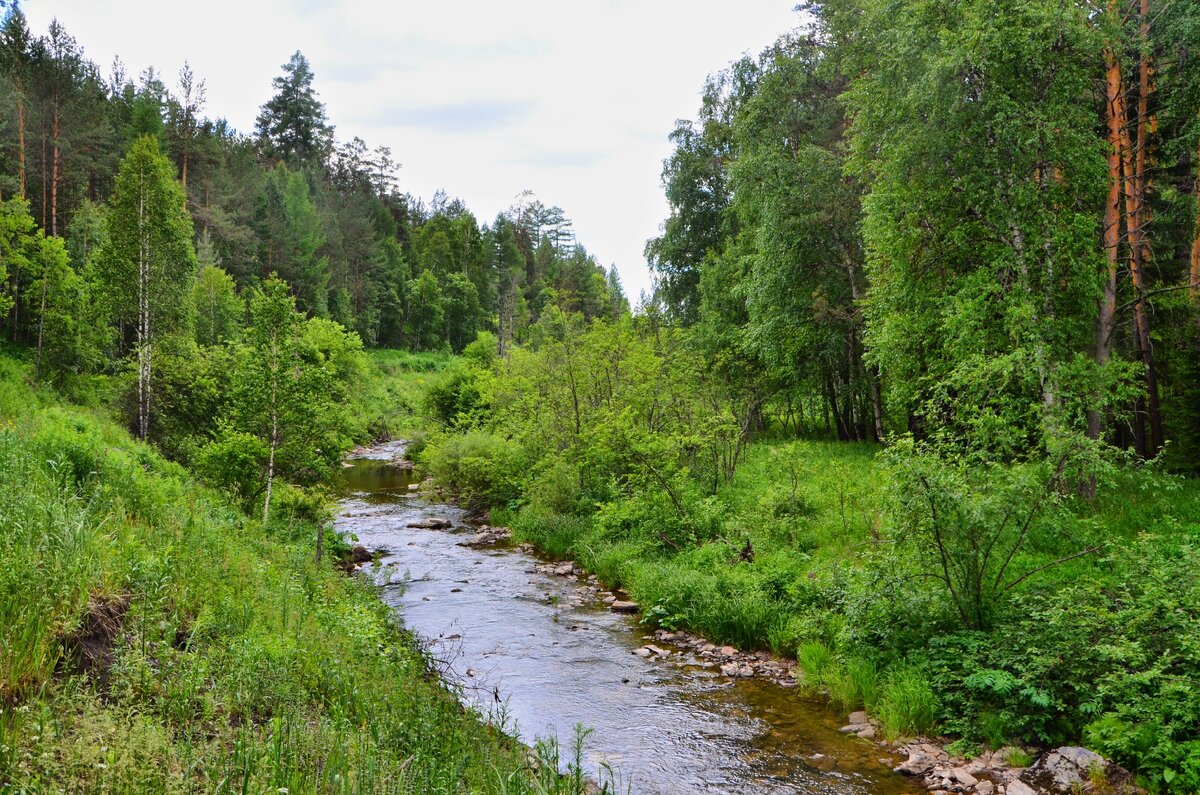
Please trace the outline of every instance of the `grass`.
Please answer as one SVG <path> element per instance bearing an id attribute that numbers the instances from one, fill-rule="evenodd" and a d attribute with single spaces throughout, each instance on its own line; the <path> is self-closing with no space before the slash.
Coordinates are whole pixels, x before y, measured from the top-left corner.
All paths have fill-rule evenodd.
<path id="1" fill-rule="evenodd" d="M 1192 654 L 1197 598 L 1194 562 L 1200 530 L 1200 481 L 1167 475 L 1152 465 L 1120 468 L 1091 503 L 1066 490 L 1052 490 L 1026 535 L 1005 522 L 1029 507 L 1013 486 L 1033 470 L 1011 467 L 969 473 L 978 479 L 962 491 L 963 512 L 948 514 L 953 571 L 971 570 L 994 536 L 999 545 L 981 565 L 990 565 L 973 624 L 947 589 L 921 513 L 900 489 L 912 460 L 895 462 L 876 445 L 765 438 L 750 443 L 735 475 L 710 494 L 694 480 L 674 479 L 674 490 L 636 468 L 604 472 L 610 448 L 588 434 L 612 434 L 611 427 L 584 428 L 580 439 L 566 449 L 531 447 L 510 456 L 518 470 L 480 473 L 488 483 L 505 477 L 509 492 L 493 519 L 555 558 L 571 558 L 640 603 L 645 622 L 689 631 L 748 650 L 767 649 L 799 660 L 809 686 L 826 692 L 841 710 L 868 709 L 891 735 L 945 731 L 970 744 L 1079 743 L 1085 737 L 1155 787 L 1190 793 L 1197 784 L 1181 781 L 1179 769 L 1193 770 L 1196 700 L 1178 686 L 1200 671 Z M 1126 741 L 1133 736 L 1161 738 L 1162 755 L 1152 759 Z M 490 426 L 483 424 L 496 439 L 521 439 L 518 429 Z M 1011 592 L 994 584 L 1001 565 L 1004 585 L 1018 584 Z M 430 449 L 455 449 L 439 437 Z"/>
<path id="2" fill-rule="evenodd" d="M 467 712 L 433 675 L 429 662 L 370 588 L 311 560 L 311 529 L 282 520 L 263 528 L 94 411 L 59 405 L 52 395 L 25 386 L 25 366 L 0 355 L 0 790 L 167 792 L 573 792 L 571 780 L 533 770 L 523 749 Z"/>
<path id="3" fill-rule="evenodd" d="M 879 691 L 877 713 L 887 735 L 892 738 L 900 735 L 919 736 L 929 733 L 936 723 L 938 712 L 937 699 L 927 678 L 917 669 L 905 666 L 893 667 L 884 679 Z"/>

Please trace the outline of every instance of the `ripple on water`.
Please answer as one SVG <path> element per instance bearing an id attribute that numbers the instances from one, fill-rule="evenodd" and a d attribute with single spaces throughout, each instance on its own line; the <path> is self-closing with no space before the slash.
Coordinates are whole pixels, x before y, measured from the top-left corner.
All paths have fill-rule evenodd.
<path id="1" fill-rule="evenodd" d="M 464 512 L 454 506 L 424 503 L 410 492 L 413 474 L 389 463 L 404 449 L 401 442 L 361 451 L 344 471 L 345 495 L 337 525 L 369 548 L 389 550 L 376 574 L 379 583 L 398 582 L 408 573 L 406 588 L 383 588 L 380 597 L 397 608 L 406 626 L 427 641 L 453 681 L 463 685 L 463 697 L 485 712 L 494 711 L 498 693 L 509 721 L 527 742 L 556 733 L 566 745 L 577 722 L 591 728 L 584 761 L 594 776 L 609 764 L 634 793 L 809 793 L 897 795 L 920 792 L 878 760 L 886 754 L 879 746 L 838 733 L 839 715 L 791 690 L 760 679 L 726 680 L 685 653 L 686 664 L 632 654 L 649 639 L 635 619 L 573 600 L 578 581 L 531 572 L 537 560 L 519 551 L 478 550 L 459 546 L 459 533 L 405 527 L 410 522 L 436 514 L 461 525 Z"/>

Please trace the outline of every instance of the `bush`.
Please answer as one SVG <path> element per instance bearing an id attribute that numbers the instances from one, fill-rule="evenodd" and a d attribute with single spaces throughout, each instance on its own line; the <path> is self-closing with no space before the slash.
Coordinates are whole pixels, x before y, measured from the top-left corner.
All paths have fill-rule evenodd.
<path id="1" fill-rule="evenodd" d="M 439 485 L 448 489 L 470 510 L 476 511 L 495 506 L 504 506 L 520 497 L 523 463 L 519 448 L 515 444 L 483 431 L 472 431 L 465 434 L 447 438 L 437 445 L 428 447 L 424 453 L 431 473 Z"/>
<path id="2" fill-rule="evenodd" d="M 446 427 L 453 429 L 465 429 L 479 426 L 489 407 L 479 389 L 476 371 L 458 367 L 445 375 L 431 386 L 426 394 L 425 403 L 426 410 L 431 417 Z"/>
<path id="3" fill-rule="evenodd" d="M 255 435 L 226 427 L 222 429 L 217 438 L 201 448 L 195 459 L 194 466 L 200 477 L 210 484 L 228 493 L 237 499 L 244 509 L 249 509 L 254 501 L 261 495 L 265 485 L 265 468 L 269 452 L 267 444 Z"/>

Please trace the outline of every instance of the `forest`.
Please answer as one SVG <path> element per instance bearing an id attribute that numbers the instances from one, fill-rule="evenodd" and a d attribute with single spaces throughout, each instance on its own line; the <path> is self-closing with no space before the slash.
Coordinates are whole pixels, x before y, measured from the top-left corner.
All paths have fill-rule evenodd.
<path id="1" fill-rule="evenodd" d="M 527 191 L 486 224 L 441 192 L 428 203 L 404 192 L 391 149 L 338 139 L 308 60 L 296 51 L 265 94 L 253 133 L 210 116 L 203 79 L 184 62 L 177 74 L 102 72 L 58 21 L 35 33 L 13 3 L 0 30 L 0 489 L 0 783 L 70 789 L 92 779 L 87 738 L 108 730 L 127 740 L 110 761 L 129 791 L 155 791 L 200 768 L 207 787 L 332 792 L 335 772 L 362 790 L 541 792 L 565 785 L 453 707 L 371 594 L 332 570 L 354 541 L 332 530 L 333 485 L 352 446 L 397 436 L 432 489 L 555 560 L 571 560 L 638 603 L 643 624 L 796 660 L 805 692 L 877 717 L 888 737 L 939 736 L 964 759 L 997 749 L 1084 745 L 1123 766 L 1151 793 L 1200 790 L 1200 7 L 1180 0 L 816 0 L 802 4 L 797 28 L 703 80 L 694 119 L 677 121 L 661 177 L 670 214 L 645 249 L 655 288 L 632 307 L 617 277 L 576 240 L 569 217 Z M 104 699 L 61 671 L 80 636 L 120 622 L 128 629 Z"/>

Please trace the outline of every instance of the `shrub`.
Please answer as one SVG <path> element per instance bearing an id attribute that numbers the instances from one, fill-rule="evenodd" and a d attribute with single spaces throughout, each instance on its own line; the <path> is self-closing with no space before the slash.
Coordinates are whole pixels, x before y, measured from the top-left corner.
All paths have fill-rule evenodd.
<path id="1" fill-rule="evenodd" d="M 480 391 L 475 370 L 456 368 L 431 385 L 426 395 L 425 402 L 426 410 L 431 417 L 449 429 L 462 429 L 477 427 L 489 407 Z"/>
<path id="2" fill-rule="evenodd" d="M 450 490 L 469 510 L 479 510 L 494 506 L 503 506 L 519 498 L 523 464 L 519 450 L 515 444 L 483 431 L 472 431 L 465 434 L 447 438 L 438 445 L 427 448 L 425 454 L 431 474 L 440 485 Z"/>

